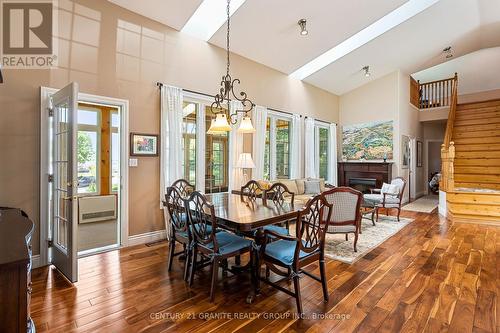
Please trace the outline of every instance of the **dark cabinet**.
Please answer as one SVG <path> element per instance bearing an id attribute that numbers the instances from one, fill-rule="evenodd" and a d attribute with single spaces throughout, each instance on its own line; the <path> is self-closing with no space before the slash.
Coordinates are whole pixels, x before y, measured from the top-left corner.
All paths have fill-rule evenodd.
<path id="1" fill-rule="evenodd" d="M 29 308 L 32 288 L 31 281 L 32 256 L 31 249 L 31 239 L 34 229 L 34 225 L 21 210 L 15 209 L 0 208 L 0 324 L 0 332 L 7 332 L 11 333 L 24 332 L 34 332 L 35 328 L 30 316 Z"/>

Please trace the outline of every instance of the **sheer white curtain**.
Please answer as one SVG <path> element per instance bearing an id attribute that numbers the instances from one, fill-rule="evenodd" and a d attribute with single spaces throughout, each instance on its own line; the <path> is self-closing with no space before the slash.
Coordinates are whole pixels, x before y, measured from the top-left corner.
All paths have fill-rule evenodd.
<path id="1" fill-rule="evenodd" d="M 229 179 L 228 190 L 230 194 L 232 190 L 239 190 L 242 185 L 243 179 L 243 170 L 235 167 L 241 153 L 243 153 L 243 134 L 237 132 L 237 130 L 241 123 L 242 113 L 238 113 L 236 117 L 237 121 L 234 125 L 232 123 L 232 129 L 229 133 L 229 175 Z M 243 106 L 241 102 L 237 101 L 231 101 L 230 110 L 232 114 L 236 110 L 242 110 Z"/>
<path id="2" fill-rule="evenodd" d="M 265 151 L 266 129 L 266 125 L 268 114 L 267 108 L 260 106 L 256 106 L 252 112 L 252 119 L 254 127 L 256 131 L 253 135 L 253 154 L 252 156 L 256 167 L 252 173 L 252 179 L 259 180 L 263 179 L 264 175 L 264 155 Z"/>
<path id="3" fill-rule="evenodd" d="M 328 182 L 336 187 L 338 185 L 337 156 L 337 126 L 334 122 L 329 125 L 329 131 L 328 154 L 328 159 L 329 163 L 328 168 Z"/>
<path id="4" fill-rule="evenodd" d="M 302 159 L 300 158 L 301 152 L 302 134 L 302 118 L 298 115 L 294 114 L 292 115 L 291 128 L 290 155 L 290 178 L 293 179 L 301 178 L 302 174 L 301 165 Z"/>
<path id="5" fill-rule="evenodd" d="M 176 180 L 182 177 L 182 159 L 183 157 L 181 141 L 182 142 L 183 102 L 183 94 L 181 88 L 169 86 L 161 86 L 161 136 L 160 171 L 160 203 L 164 200 L 167 187 L 171 185 Z M 169 223 L 166 223 L 167 237 L 170 237 Z"/>
<path id="6" fill-rule="evenodd" d="M 305 125 L 304 136 L 305 138 L 304 143 L 305 147 L 304 151 L 305 167 L 305 177 L 317 178 L 316 165 L 316 160 L 317 160 L 316 156 L 315 135 L 316 137 L 315 130 L 315 119 L 308 117 L 305 120 Z"/>
<path id="7" fill-rule="evenodd" d="M 205 177 L 206 173 L 205 164 L 206 130 L 205 119 L 205 107 L 200 107 L 197 111 L 197 115 L 196 134 L 197 138 L 196 143 L 196 188 L 198 191 L 205 192 Z"/>

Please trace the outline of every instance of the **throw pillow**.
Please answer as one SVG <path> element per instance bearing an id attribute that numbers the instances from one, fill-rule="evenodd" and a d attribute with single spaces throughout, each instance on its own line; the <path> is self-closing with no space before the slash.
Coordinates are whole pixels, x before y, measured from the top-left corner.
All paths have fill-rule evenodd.
<path id="1" fill-rule="evenodd" d="M 318 180 L 309 180 L 304 183 L 305 187 L 305 194 L 317 194 L 321 193 L 320 185 L 320 181 Z"/>
<path id="2" fill-rule="evenodd" d="M 381 191 L 382 194 L 385 194 L 397 196 L 399 193 L 399 188 L 395 185 L 384 183 L 383 184 Z"/>
<path id="3" fill-rule="evenodd" d="M 298 189 L 295 180 L 280 180 L 276 182 L 279 182 L 283 184 L 287 187 L 289 191 L 295 194 L 299 193 L 298 192 Z M 288 194 L 284 196 L 289 196 Z"/>
<path id="4" fill-rule="evenodd" d="M 297 188 L 298 190 L 297 194 L 300 195 L 304 194 L 305 192 L 305 181 L 307 181 L 307 179 L 296 179 Z"/>

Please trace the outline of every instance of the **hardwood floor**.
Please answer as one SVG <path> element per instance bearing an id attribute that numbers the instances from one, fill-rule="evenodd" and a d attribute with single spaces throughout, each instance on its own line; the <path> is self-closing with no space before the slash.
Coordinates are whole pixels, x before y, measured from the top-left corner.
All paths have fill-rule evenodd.
<path id="1" fill-rule="evenodd" d="M 209 269 L 197 275 L 191 290 L 183 280 L 182 264 L 175 258 L 172 272 L 166 272 L 167 247 L 165 242 L 150 247 L 138 246 L 81 259 L 79 263 L 80 273 L 79 282 L 73 286 L 68 283 L 52 268 L 41 268 L 33 272 L 32 316 L 39 332 L 241 332 L 422 332 L 500 332 L 497 318 L 500 314 L 498 291 L 500 272 L 500 229 L 496 227 L 457 223 L 453 225 L 436 214 L 402 212 L 402 216 L 415 218 L 414 222 L 352 265 L 330 260 L 326 263 L 330 301 L 323 304 L 321 285 L 307 277 L 301 279 L 302 296 L 306 318 L 295 318 L 295 302 L 292 297 L 263 285 L 262 293 L 252 305 L 245 304 L 245 299 L 249 286 L 249 278 L 244 275 L 220 278 L 214 304 L 208 301 L 210 278 Z M 308 268 L 317 274 L 319 269 L 314 263 Z"/>

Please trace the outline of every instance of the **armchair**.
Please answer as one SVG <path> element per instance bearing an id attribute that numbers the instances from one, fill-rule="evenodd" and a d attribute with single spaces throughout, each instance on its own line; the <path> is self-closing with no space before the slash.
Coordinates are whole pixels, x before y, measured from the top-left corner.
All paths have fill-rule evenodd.
<path id="1" fill-rule="evenodd" d="M 378 222 L 379 213 L 379 209 L 384 208 L 388 216 L 389 212 L 389 209 L 398 209 L 397 220 L 400 221 L 400 217 L 401 207 L 403 196 L 406 185 L 406 180 L 401 177 L 397 177 L 392 180 L 390 185 L 395 185 L 396 191 L 392 193 L 388 187 L 384 187 L 381 189 L 372 189 L 370 194 L 365 194 L 364 197 L 365 202 L 372 204 L 375 208 L 376 212 L 376 219 Z"/>
<path id="2" fill-rule="evenodd" d="M 349 187 L 336 187 L 323 193 L 327 202 L 332 205 L 332 211 L 331 218 L 328 222 L 328 227 L 326 232 L 332 234 L 345 234 L 346 240 L 348 240 L 348 233 L 354 233 L 354 251 L 357 252 L 357 242 L 360 231 L 362 217 L 360 208 L 363 198 L 362 193 Z"/>

